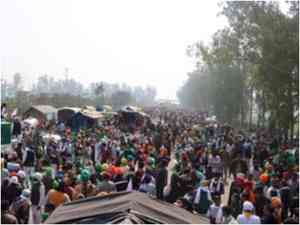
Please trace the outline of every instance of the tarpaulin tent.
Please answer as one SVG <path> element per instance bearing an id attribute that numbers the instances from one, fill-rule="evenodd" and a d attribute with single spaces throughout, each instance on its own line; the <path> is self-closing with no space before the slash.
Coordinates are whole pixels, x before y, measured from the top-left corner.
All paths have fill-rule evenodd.
<path id="1" fill-rule="evenodd" d="M 51 224 L 63 223 L 108 224 L 133 224 L 137 223 L 142 224 L 146 223 L 151 224 L 157 223 L 158 224 L 206 224 L 210 222 L 199 215 L 195 215 L 183 209 L 162 201 L 149 197 L 147 194 L 134 191 L 132 192 L 119 192 L 97 197 L 93 197 L 71 202 L 58 207 L 45 222 Z"/>
<path id="2" fill-rule="evenodd" d="M 97 125 L 99 121 L 103 119 L 104 117 L 102 113 L 95 110 L 85 109 L 84 109 L 74 114 L 70 120 L 71 129 L 77 131 L 81 128 L 90 128 Z"/>
<path id="3" fill-rule="evenodd" d="M 48 105 L 33 105 L 35 106 L 31 106 L 23 115 L 24 119 L 25 118 L 31 117 L 36 118 L 39 120 L 45 120 L 43 121 L 51 120 L 55 120 L 57 117 L 57 110 L 55 107 Z"/>
<path id="4" fill-rule="evenodd" d="M 114 117 L 114 116 L 118 114 L 115 112 L 113 112 L 113 110 L 111 106 L 109 105 L 104 105 L 100 107 L 102 110 L 100 110 L 102 114 L 103 114 L 105 118 L 110 119 Z"/>
<path id="5" fill-rule="evenodd" d="M 150 117 L 145 113 L 144 113 L 142 109 L 138 107 L 132 106 L 125 106 L 119 111 L 126 121 L 129 122 L 135 121 L 139 116 L 139 118 Z"/>
<path id="6" fill-rule="evenodd" d="M 62 107 L 64 108 L 59 108 L 58 111 L 58 120 L 62 122 L 68 123 L 68 122 L 76 113 L 80 111 L 80 108 L 72 107 Z"/>

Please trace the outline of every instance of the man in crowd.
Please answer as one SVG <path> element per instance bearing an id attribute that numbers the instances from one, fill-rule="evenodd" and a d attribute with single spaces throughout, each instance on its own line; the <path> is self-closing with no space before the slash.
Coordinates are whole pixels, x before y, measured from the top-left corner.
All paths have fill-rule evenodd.
<path id="1" fill-rule="evenodd" d="M 173 203 L 182 208 L 209 218 L 211 223 L 263 223 L 267 222 L 280 223 L 297 219 L 299 204 L 295 198 L 299 193 L 298 160 L 293 152 L 284 150 L 298 148 L 294 143 L 278 140 L 266 133 L 256 132 L 250 135 L 225 125 L 207 122 L 202 113 L 184 110 L 165 111 L 158 109 L 148 109 L 149 121 L 143 125 L 140 120 L 131 132 L 123 118 L 116 117 L 103 122 L 102 124 L 90 129 L 83 128 L 72 133 L 68 126 L 59 126 L 56 131 L 49 128 L 40 128 L 34 132 L 30 129 L 22 132 L 21 148 L 17 152 L 1 153 L 1 171 L 2 177 L 1 196 L 5 201 L 2 208 L 2 220 L 7 223 L 24 222 L 40 223 L 45 212 L 49 214 L 63 203 L 83 198 L 112 193 L 120 190 L 139 191 L 150 194 L 156 193 L 157 199 Z M 33 135 L 41 135 L 41 131 L 49 133 L 58 133 L 62 140 L 33 141 Z M 228 204 L 221 200 L 226 191 L 226 180 L 230 187 Z M 27 202 L 30 202 L 31 219 L 27 217 Z M 162 118 L 156 123 L 152 123 L 150 118 Z M 28 188 L 31 190 L 29 194 L 19 195 Z M 195 123 L 200 125 L 194 129 Z"/>

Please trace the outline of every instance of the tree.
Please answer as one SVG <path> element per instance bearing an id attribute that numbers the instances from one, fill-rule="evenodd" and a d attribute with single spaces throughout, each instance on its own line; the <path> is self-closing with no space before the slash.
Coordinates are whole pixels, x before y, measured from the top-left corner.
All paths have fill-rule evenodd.
<path id="1" fill-rule="evenodd" d="M 157 91 L 155 87 L 149 86 L 148 86 L 145 88 L 144 88 L 140 86 L 137 86 L 132 89 L 131 94 L 134 99 L 136 104 L 144 106 L 152 105 L 155 101 L 156 95 L 157 95 Z"/>
<path id="2" fill-rule="evenodd" d="M 102 83 L 98 84 L 100 83 L 97 83 L 95 88 L 94 90 L 96 97 L 96 101 L 99 105 L 100 102 L 102 105 L 105 103 L 104 93 L 105 89 L 104 88 L 104 84 Z"/>
<path id="3" fill-rule="evenodd" d="M 212 114 L 216 115 L 219 120 L 225 122 L 233 122 L 235 118 L 239 115 L 240 104 L 239 100 L 242 93 L 241 86 L 242 79 L 241 78 L 240 71 L 237 67 L 233 67 L 226 65 L 211 65 L 200 71 L 196 71 L 190 74 L 188 80 L 178 93 L 178 97 L 181 103 L 182 103 L 186 106 L 196 109 L 209 112 Z"/>
<path id="4" fill-rule="evenodd" d="M 21 91 L 23 87 L 22 84 L 22 77 L 20 73 L 15 73 L 13 77 L 13 87 L 16 93 L 19 91 Z"/>
<path id="5" fill-rule="evenodd" d="M 1 79 L 1 101 L 4 102 L 6 100 L 7 96 L 7 92 L 8 84 L 6 80 L 5 79 Z"/>
<path id="6" fill-rule="evenodd" d="M 130 93 L 131 92 L 123 91 L 117 91 L 113 93 L 111 97 L 111 100 L 114 107 L 119 108 L 126 105 L 130 104 L 132 101 L 132 97 Z"/>
<path id="7" fill-rule="evenodd" d="M 211 45 L 205 46 L 200 42 L 188 47 L 188 54 L 196 59 L 196 69 L 199 70 L 204 67 L 218 71 L 210 71 L 210 74 L 216 74 L 209 79 L 216 78 L 210 87 L 213 90 L 218 90 L 225 95 L 232 95 L 227 89 L 224 80 L 225 77 L 230 80 L 232 75 L 225 75 L 234 72 L 239 86 L 236 91 L 240 93 L 240 97 L 236 100 L 236 104 L 240 106 L 239 115 L 243 126 L 247 114 L 251 125 L 252 123 L 252 109 L 257 108 L 260 122 L 264 125 L 265 115 L 267 112 L 271 115 L 269 119 L 270 128 L 284 128 L 286 133 L 289 131 L 292 137 L 293 133 L 294 125 L 296 118 L 294 112 L 298 110 L 298 103 L 299 89 L 298 91 L 299 78 L 298 74 L 299 68 L 298 42 L 299 36 L 299 2 L 290 2 L 290 9 L 288 14 L 282 13 L 277 2 L 256 2 L 250 1 L 246 2 L 227 2 L 223 3 L 221 13 L 227 17 L 230 26 L 224 28 L 215 33 Z M 219 99 L 226 100 L 221 96 L 215 94 L 210 97 L 211 103 L 219 101 L 219 106 L 213 110 L 226 114 L 222 105 Z M 218 70 L 223 71 L 224 75 L 220 75 Z M 224 115 L 224 119 L 232 116 Z M 227 100 L 232 99 L 228 96 Z"/>
<path id="8" fill-rule="evenodd" d="M 298 74 L 299 68 L 298 42 L 299 38 L 299 2 L 290 3 L 290 10 L 289 14 L 284 14 L 280 9 L 277 3 L 271 2 L 247 2 L 245 5 L 240 2 L 226 2 L 223 12 L 227 17 L 233 30 L 237 32 L 243 31 L 243 39 L 247 40 L 251 39 L 252 46 L 248 43 L 251 48 L 246 49 L 246 61 L 257 66 L 257 72 L 252 74 L 252 80 L 255 85 L 255 89 L 264 93 L 265 97 L 267 110 L 270 111 L 272 124 L 274 128 L 279 127 L 284 127 L 286 134 L 289 129 L 292 136 L 295 120 L 294 113 L 298 106 L 298 97 L 299 93 L 298 88 L 299 78 Z M 250 57 L 251 52 L 255 52 L 255 57 Z"/>
<path id="9" fill-rule="evenodd" d="M 211 81 L 210 76 L 207 70 L 202 69 L 200 72 L 200 70 L 196 70 L 193 72 L 188 74 L 188 79 L 182 87 L 178 92 L 177 95 L 181 104 L 189 108 L 198 109 L 204 111 L 210 111 L 211 107 L 211 101 L 210 97 L 212 96 L 211 91 L 213 89 L 209 89 L 211 85 Z"/>

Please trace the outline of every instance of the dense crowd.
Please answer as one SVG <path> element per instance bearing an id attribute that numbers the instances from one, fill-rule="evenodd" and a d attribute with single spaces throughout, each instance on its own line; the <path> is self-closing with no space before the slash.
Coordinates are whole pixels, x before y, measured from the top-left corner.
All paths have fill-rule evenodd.
<path id="1" fill-rule="evenodd" d="M 1 151 L 1 223 L 43 223 L 57 207 L 64 203 L 93 196 L 99 196 L 122 190 L 144 192 L 150 196 L 167 202 L 209 219 L 210 223 L 237 224 L 258 224 L 299 223 L 299 174 L 298 141 L 288 139 L 280 135 L 274 135 L 266 130 L 259 130 L 250 133 L 237 130 L 225 124 L 207 120 L 203 113 L 178 110 L 161 110 L 156 108 L 147 111 L 149 116 L 144 124 L 131 125 L 129 129 L 116 118 L 104 121 L 99 125 L 90 129 L 81 129 L 75 132 L 59 121 L 55 126 L 39 126 L 34 128 L 22 125 L 21 119 L 13 118 L 13 134 L 15 138 L 8 151 Z M 47 139 L 43 138 L 43 133 L 50 133 Z M 61 138 L 56 139 L 54 133 Z M 225 194 L 228 187 L 229 193 Z"/>

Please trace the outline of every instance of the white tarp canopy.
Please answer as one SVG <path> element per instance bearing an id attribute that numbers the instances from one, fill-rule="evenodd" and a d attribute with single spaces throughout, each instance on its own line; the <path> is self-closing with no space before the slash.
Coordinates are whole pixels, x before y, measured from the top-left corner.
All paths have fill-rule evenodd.
<path id="1" fill-rule="evenodd" d="M 81 114 L 92 119 L 103 119 L 104 117 L 104 115 L 102 113 L 95 110 L 85 109 L 84 109 L 80 111 Z"/>
<path id="2" fill-rule="evenodd" d="M 111 106 L 109 105 L 103 105 L 103 111 L 106 112 L 112 112 L 113 110 Z"/>

